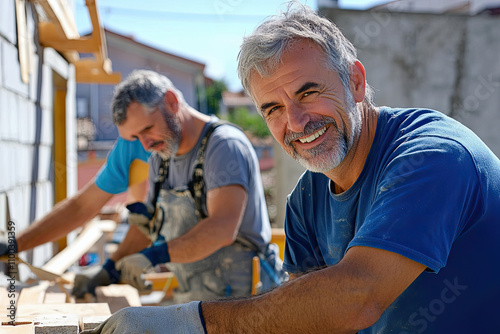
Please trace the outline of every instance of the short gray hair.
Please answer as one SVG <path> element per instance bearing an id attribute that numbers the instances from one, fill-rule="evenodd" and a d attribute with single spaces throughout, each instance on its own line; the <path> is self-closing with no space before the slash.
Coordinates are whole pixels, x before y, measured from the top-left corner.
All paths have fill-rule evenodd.
<path id="1" fill-rule="evenodd" d="M 161 106 L 164 96 L 167 91 L 172 91 L 177 97 L 180 104 L 186 104 L 182 94 L 167 77 L 153 71 L 145 70 L 135 70 L 125 80 L 116 86 L 112 102 L 112 106 L 113 122 L 117 125 L 123 124 L 126 120 L 128 108 L 132 102 L 136 102 L 143 106 L 150 112 L 154 112 L 156 107 Z"/>
<path id="2" fill-rule="evenodd" d="M 328 65 L 337 72 L 347 94 L 349 86 L 351 67 L 357 59 L 357 53 L 355 47 L 341 32 L 334 23 L 318 15 L 314 10 L 295 1 L 291 1 L 287 6 L 287 10 L 279 15 L 273 16 L 256 28 L 250 36 L 244 38 L 238 57 L 238 75 L 246 92 L 253 98 L 250 89 L 250 76 L 253 70 L 263 77 L 269 77 L 277 68 L 285 51 L 291 47 L 298 39 L 307 39 L 320 46 L 326 57 Z M 364 102 L 373 106 L 373 90 L 366 82 L 365 97 Z"/>

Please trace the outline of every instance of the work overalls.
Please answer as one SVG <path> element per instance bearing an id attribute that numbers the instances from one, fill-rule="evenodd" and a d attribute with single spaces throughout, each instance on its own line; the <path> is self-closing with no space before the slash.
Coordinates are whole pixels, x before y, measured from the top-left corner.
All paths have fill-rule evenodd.
<path id="1" fill-rule="evenodd" d="M 231 296 L 250 296 L 252 277 L 252 258 L 257 253 L 237 241 L 231 245 L 220 249 L 206 258 L 192 263 L 166 263 L 167 268 L 174 273 L 180 285 L 174 294 L 174 300 L 177 304 L 195 300 L 207 300 Z M 214 123 L 203 138 L 198 153 L 193 176 L 190 184 L 186 187 L 167 190 L 159 188 L 168 175 L 169 162 L 164 160 L 160 168 L 157 184 L 157 203 L 156 208 L 157 212 L 152 235 L 154 241 L 164 238 L 167 242 L 183 235 L 196 225 L 202 219 L 206 217 L 204 206 L 206 199 L 203 176 L 204 154 L 209 136 L 220 123 Z"/>

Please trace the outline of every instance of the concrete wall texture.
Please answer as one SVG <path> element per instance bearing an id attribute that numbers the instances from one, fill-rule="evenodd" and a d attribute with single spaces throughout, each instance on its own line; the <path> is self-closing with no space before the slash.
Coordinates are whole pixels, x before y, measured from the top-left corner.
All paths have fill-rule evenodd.
<path id="1" fill-rule="evenodd" d="M 375 89 L 376 104 L 397 107 L 423 107 L 436 109 L 456 119 L 474 131 L 496 154 L 500 156 L 500 34 L 500 17 L 491 16 L 436 15 L 429 14 L 353 11 L 330 9 L 322 12 L 340 27 L 342 31 L 354 44 L 358 50 L 358 57 L 365 67 L 368 81 Z"/>
<path id="2" fill-rule="evenodd" d="M 54 114 L 53 110 L 54 76 L 59 76 L 67 83 L 66 92 L 66 151 L 67 159 L 65 168 L 67 175 L 67 190 L 68 196 L 77 190 L 76 172 L 77 162 L 76 148 L 75 81 L 74 67 L 70 65 L 53 49 L 40 47 L 37 42 L 38 36 L 35 22 L 36 16 L 30 3 L 26 3 L 27 24 L 30 44 L 31 70 L 28 83 L 22 82 L 18 51 L 15 5 L 15 1 L 10 1 L 0 1 L 0 193 L 7 194 L 10 208 L 11 220 L 15 222 L 16 232 L 23 230 L 33 221 L 49 212 L 54 204 L 54 178 L 57 177 L 53 154 L 54 139 L 53 118 Z M 52 248 L 49 243 L 29 252 L 23 252 L 20 256 L 36 265 L 41 265 L 52 256 Z M 6 226 L 0 226 L 3 231 Z"/>
<path id="3" fill-rule="evenodd" d="M 365 67 L 368 82 L 375 90 L 375 104 L 396 107 L 422 107 L 436 109 L 456 119 L 474 131 L 490 148 L 498 157 L 500 154 L 500 17 L 487 16 L 437 15 L 432 14 L 396 13 L 369 11 L 356 11 L 336 9 L 322 9 L 321 13 L 335 23 L 358 50 L 358 57 Z M 277 223 L 282 224 L 285 214 L 285 198 L 290 193 L 304 169 L 285 154 L 282 149 L 275 145 L 276 164 L 279 169 L 277 183 Z"/>

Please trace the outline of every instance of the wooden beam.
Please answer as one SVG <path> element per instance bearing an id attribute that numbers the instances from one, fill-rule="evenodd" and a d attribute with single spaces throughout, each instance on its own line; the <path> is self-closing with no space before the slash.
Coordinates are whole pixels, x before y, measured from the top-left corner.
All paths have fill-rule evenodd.
<path id="1" fill-rule="evenodd" d="M 96 243 L 103 234 L 103 233 L 95 219 L 86 224 L 83 230 L 73 242 L 44 265 L 42 269 L 61 275 Z"/>
<path id="2" fill-rule="evenodd" d="M 45 298 L 46 291 L 50 285 L 50 281 L 41 281 L 40 283 L 34 286 L 30 287 L 22 288 L 20 292 L 17 304 L 19 305 L 24 304 L 42 304 Z"/>
<path id="3" fill-rule="evenodd" d="M 138 292 L 135 288 L 127 284 L 113 284 L 108 286 L 100 286 L 96 288 L 95 292 L 98 303 L 107 303 L 112 313 L 114 313 L 119 310 L 126 307 L 135 306 L 142 306 Z"/>

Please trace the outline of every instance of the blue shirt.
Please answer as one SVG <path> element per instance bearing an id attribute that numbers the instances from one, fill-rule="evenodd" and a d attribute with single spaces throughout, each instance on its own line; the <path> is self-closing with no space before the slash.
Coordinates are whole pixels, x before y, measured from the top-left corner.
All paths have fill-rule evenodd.
<path id="1" fill-rule="evenodd" d="M 151 152 L 146 151 L 139 140 L 129 141 L 119 137 L 108 155 L 106 163 L 102 166 L 97 175 L 95 183 L 102 190 L 112 194 L 116 194 L 121 193 L 127 190 L 129 185 L 129 178 L 130 166 L 136 159 L 147 163 Z"/>
<path id="2" fill-rule="evenodd" d="M 382 249 L 397 253 L 427 266 L 428 270 L 422 273 L 387 309 L 376 324 L 358 333 L 490 333 L 499 331 L 497 317 L 500 312 L 500 161 L 475 134 L 459 123 L 436 111 L 417 109 L 399 109 L 381 108 L 374 141 L 361 174 L 351 188 L 337 195 L 330 191 L 332 182 L 323 174 L 305 172 L 287 201 L 285 228 L 286 232 L 285 269 L 290 272 L 299 273 L 316 267 L 337 264 L 351 246 L 364 246 Z"/>

